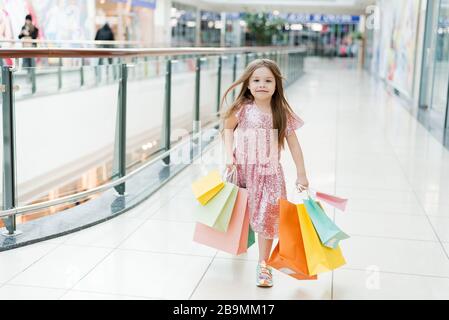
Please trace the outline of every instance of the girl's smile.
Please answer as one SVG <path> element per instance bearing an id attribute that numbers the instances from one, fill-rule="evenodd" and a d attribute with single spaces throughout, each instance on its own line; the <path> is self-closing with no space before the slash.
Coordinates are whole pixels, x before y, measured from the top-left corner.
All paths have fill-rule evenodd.
<path id="1" fill-rule="evenodd" d="M 251 93 L 256 99 L 259 97 L 264 100 L 271 97 L 274 94 L 276 87 L 275 77 L 269 68 L 265 67 L 262 67 L 255 70 L 251 76 L 249 80 L 249 84 L 248 88 L 250 89 Z"/>

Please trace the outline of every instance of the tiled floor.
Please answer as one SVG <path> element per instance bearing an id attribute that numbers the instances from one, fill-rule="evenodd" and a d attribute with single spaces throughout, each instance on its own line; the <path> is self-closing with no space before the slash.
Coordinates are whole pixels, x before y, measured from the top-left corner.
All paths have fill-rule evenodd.
<path id="1" fill-rule="evenodd" d="M 390 95 L 368 75 L 355 69 L 345 60 L 330 61 L 309 59 L 307 63 L 307 74 L 288 89 L 288 99 L 307 124 L 297 132 L 303 148 L 311 187 L 350 198 L 346 213 L 335 212 L 335 221 L 352 236 L 341 245 L 348 264 L 334 272 L 321 275 L 317 281 L 298 281 L 275 270 L 275 286 L 271 289 L 257 288 L 254 284 L 257 250 L 254 245 L 245 256 L 234 257 L 192 242 L 195 203 L 190 192 L 190 182 L 213 165 L 203 166 L 198 162 L 184 171 L 143 204 L 120 217 L 75 234 L 15 250 L 0 253 L 0 299 L 302 299 L 449 299 L 449 153 L 402 106 L 398 99 Z M 288 151 L 282 156 L 290 197 L 293 190 L 294 166 Z"/>

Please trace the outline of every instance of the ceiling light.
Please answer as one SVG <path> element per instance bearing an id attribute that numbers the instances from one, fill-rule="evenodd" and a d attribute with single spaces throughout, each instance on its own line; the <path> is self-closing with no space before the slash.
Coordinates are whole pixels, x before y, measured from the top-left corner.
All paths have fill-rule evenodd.
<path id="1" fill-rule="evenodd" d="M 319 32 L 321 32 L 323 29 L 323 25 L 319 23 L 312 23 L 311 26 L 312 31 Z"/>
<path id="2" fill-rule="evenodd" d="M 303 30 L 303 25 L 301 24 L 292 24 L 290 27 L 290 29 L 294 31 L 298 31 Z"/>

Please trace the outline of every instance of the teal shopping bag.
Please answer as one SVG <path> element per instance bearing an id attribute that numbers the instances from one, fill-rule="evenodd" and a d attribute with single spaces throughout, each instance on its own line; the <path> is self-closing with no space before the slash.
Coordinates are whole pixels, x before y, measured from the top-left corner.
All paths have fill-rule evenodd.
<path id="1" fill-rule="evenodd" d="M 196 221 L 203 224 L 222 232 L 226 232 L 231 218 L 235 202 L 237 197 L 238 191 L 238 187 L 231 183 L 226 182 L 224 187 L 210 200 L 203 206 L 199 206 L 196 211 Z"/>
<path id="2" fill-rule="evenodd" d="M 319 237 L 323 245 L 330 248 L 335 249 L 337 248 L 340 241 L 350 237 L 340 229 L 326 214 L 320 205 L 310 197 L 304 200 L 304 205 L 308 214 Z"/>

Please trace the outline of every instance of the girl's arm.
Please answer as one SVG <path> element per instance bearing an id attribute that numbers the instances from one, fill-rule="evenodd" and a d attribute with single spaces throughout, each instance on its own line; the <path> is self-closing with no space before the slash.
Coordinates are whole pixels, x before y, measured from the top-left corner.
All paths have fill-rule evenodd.
<path id="1" fill-rule="evenodd" d="M 238 120 L 236 116 L 236 112 L 233 112 L 230 117 L 226 118 L 224 121 L 224 138 L 226 157 L 226 164 L 228 168 L 232 166 L 234 164 L 233 153 L 234 134 L 234 130 L 238 124 Z"/>
<path id="2" fill-rule="evenodd" d="M 309 184 L 306 173 L 303 154 L 301 147 L 295 132 L 294 132 L 286 137 L 289 148 L 296 166 L 297 174 L 296 184 L 300 184 L 305 187 L 309 187 Z"/>

